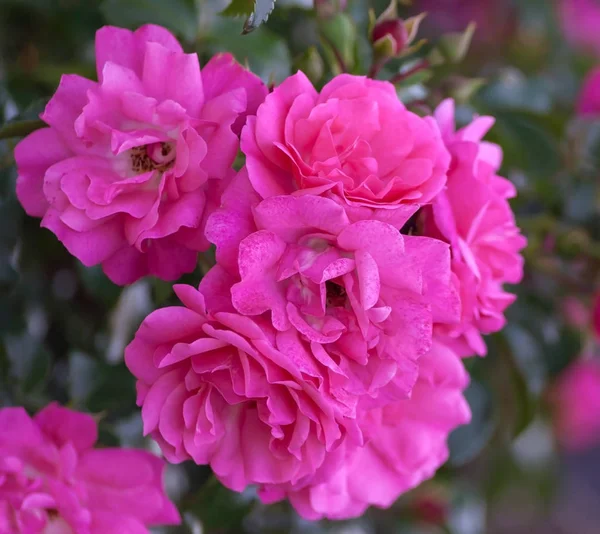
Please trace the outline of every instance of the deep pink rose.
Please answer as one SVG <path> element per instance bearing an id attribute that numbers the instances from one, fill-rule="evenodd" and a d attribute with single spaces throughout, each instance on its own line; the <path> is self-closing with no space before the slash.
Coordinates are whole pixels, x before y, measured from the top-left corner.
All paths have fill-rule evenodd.
<path id="1" fill-rule="evenodd" d="M 448 245 L 436 239 L 404 236 L 392 225 L 376 220 L 364 220 L 351 223 L 344 207 L 331 199 L 307 194 L 269 197 L 259 203 L 243 169 L 223 196 L 222 208 L 213 213 L 207 224 L 206 235 L 217 247 L 217 265 L 203 280 L 209 309 L 230 309 L 247 316 L 261 317 L 289 339 L 288 351 L 297 352 L 326 366 L 329 370 L 332 389 L 341 397 L 366 394 L 378 403 L 407 396 L 417 378 L 419 357 L 430 349 L 433 322 L 450 323 L 458 321 L 460 305 L 451 283 Z"/>
<path id="2" fill-rule="evenodd" d="M 600 66 L 590 72 L 585 79 L 577 104 L 577 111 L 579 115 L 600 118 Z"/>
<path id="3" fill-rule="evenodd" d="M 175 291 L 185 306 L 159 309 L 145 319 L 125 354 L 126 365 L 137 378 L 138 404 L 142 406 L 144 433 L 155 437 L 169 461 L 178 462 L 192 458 L 197 464 L 209 464 L 220 481 L 233 490 L 240 491 L 250 484 L 269 485 L 287 483 L 302 485 L 308 480 L 320 480 L 337 467 L 344 457 L 340 450 L 362 444 L 362 437 L 354 416 L 355 399 L 338 397 L 333 394 L 327 367 L 306 351 L 298 350 L 297 334 L 293 331 L 279 332 L 264 318 L 252 318 L 226 311 L 207 314 L 203 293 L 189 286 L 175 285 Z"/>
<path id="4" fill-rule="evenodd" d="M 575 46 L 594 54 L 600 57 L 600 35 L 598 31 L 600 27 L 600 3 L 596 0 L 558 0 L 558 17 L 563 29 L 564 34 L 568 41 Z"/>
<path id="5" fill-rule="evenodd" d="M 596 337 L 600 340 L 600 292 L 595 295 L 593 299 L 591 316 L 592 326 L 592 330 Z"/>
<path id="6" fill-rule="evenodd" d="M 359 418 L 366 440 L 365 447 L 349 450 L 346 460 L 328 482 L 312 484 L 297 491 L 289 486 L 262 488 L 259 494 L 265 502 L 274 502 L 287 496 L 298 512 L 307 519 L 345 519 L 359 516 L 371 505 L 387 508 L 403 493 L 415 487 L 425 480 L 431 478 L 448 457 L 447 439 L 451 430 L 470 421 L 470 409 L 462 393 L 468 382 L 468 376 L 458 356 L 436 340 L 430 353 L 420 359 L 420 377 L 414 388 L 411 398 L 360 413 Z"/>
<path id="7" fill-rule="evenodd" d="M 162 485 L 163 461 L 150 453 L 142 450 L 111 448 L 93 449 L 97 436 L 96 423 L 91 416 L 50 404 L 31 419 L 23 408 L 0 408 L 0 532 L 4 534 L 148 534 L 148 526 L 181 523 L 176 507 L 165 496 Z"/>
<path id="8" fill-rule="evenodd" d="M 594 446 L 600 442 L 600 363 L 597 359 L 578 360 L 572 364 L 559 376 L 554 388 L 552 397 L 554 408 L 554 420 L 557 437 L 561 444 L 568 450 L 577 451 Z"/>
<path id="9" fill-rule="evenodd" d="M 445 184 L 449 158 L 441 140 L 437 126 L 432 118 L 421 118 L 407 110 L 400 101 L 393 84 L 345 74 L 336 77 L 318 93 L 303 73 L 299 72 L 276 87 L 260 107 L 255 118 L 250 118 L 242 133 L 242 150 L 245 154 L 249 178 L 254 188 L 262 198 L 288 194 L 306 194 L 334 197 L 344 206 L 352 220 L 386 217 L 399 228 L 421 204 L 427 204 Z M 388 214 L 373 216 L 373 208 L 382 209 Z"/>
<path id="10" fill-rule="evenodd" d="M 453 101 L 447 100 L 440 105 L 435 114 L 452 159 L 446 189 L 438 195 L 432 205 L 425 208 L 420 216 L 424 234 L 444 240 L 452 246 L 452 268 L 462 304 L 462 319 L 460 325 L 440 326 L 439 333 L 448 336 L 447 341 L 463 356 L 475 353 L 483 356 L 487 349 L 480 333 L 488 334 L 500 330 L 505 324 L 504 311 L 514 300 L 515 296 L 504 291 L 503 283 L 518 283 L 523 275 L 523 259 L 519 252 L 526 244 L 526 239 L 521 235 L 508 200 L 516 194 L 514 186 L 507 180 L 497 175 L 503 155 L 499 146 L 481 140 L 493 123 L 492 117 L 479 117 L 463 129 L 455 131 Z"/>
<path id="11" fill-rule="evenodd" d="M 100 264 L 114 283 L 127 284 L 149 274 L 171 281 L 195 268 L 198 252 L 208 248 L 202 229 L 207 216 L 217 204 L 222 180 L 228 177 L 239 146 L 238 135 L 248 113 L 254 113 L 266 93 L 266 88 L 258 78 L 241 67 L 228 55 L 217 55 L 200 71 L 197 54 L 185 54 L 175 38 L 163 28 L 147 24 L 134 32 L 114 27 L 103 27 L 96 34 L 97 83 L 75 75 L 65 75 L 41 117 L 50 126 L 35 132 L 20 142 L 14 151 L 18 168 L 17 195 L 28 214 L 42 218 L 42 226 L 56 234 L 70 252 L 88 266 Z"/>

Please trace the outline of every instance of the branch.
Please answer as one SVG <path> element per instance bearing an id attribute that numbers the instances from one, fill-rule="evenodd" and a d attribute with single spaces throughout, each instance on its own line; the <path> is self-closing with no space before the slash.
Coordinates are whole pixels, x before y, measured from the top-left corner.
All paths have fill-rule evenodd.
<path id="1" fill-rule="evenodd" d="M 17 137 L 23 137 L 31 133 L 36 130 L 46 126 L 44 122 L 40 120 L 28 120 L 26 121 L 21 121 L 8 123 L 0 127 L 0 139 L 7 139 Z"/>

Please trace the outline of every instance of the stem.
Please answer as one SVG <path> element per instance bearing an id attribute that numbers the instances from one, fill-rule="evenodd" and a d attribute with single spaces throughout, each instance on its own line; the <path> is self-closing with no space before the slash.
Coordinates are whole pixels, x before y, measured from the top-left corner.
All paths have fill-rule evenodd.
<path id="1" fill-rule="evenodd" d="M 404 72 L 399 73 L 392 77 L 389 81 L 394 84 L 401 82 L 417 73 L 430 67 L 430 64 L 428 60 L 423 60 L 413 67 Z"/>
<path id="2" fill-rule="evenodd" d="M 386 61 L 385 59 L 381 60 L 376 60 L 372 63 L 369 71 L 367 75 L 367 77 L 374 79 L 375 79 L 377 75 L 383 66 L 385 65 Z"/>
<path id="3" fill-rule="evenodd" d="M 26 121 L 20 121 L 6 124 L 0 127 L 0 139 L 7 139 L 15 137 L 23 137 L 47 125 L 42 120 L 28 120 Z"/>
<path id="4" fill-rule="evenodd" d="M 342 72 L 343 73 L 347 73 L 348 71 L 346 64 L 341 54 L 337 48 L 331 40 L 325 35 L 321 32 L 321 37 L 323 40 L 331 49 Z"/>

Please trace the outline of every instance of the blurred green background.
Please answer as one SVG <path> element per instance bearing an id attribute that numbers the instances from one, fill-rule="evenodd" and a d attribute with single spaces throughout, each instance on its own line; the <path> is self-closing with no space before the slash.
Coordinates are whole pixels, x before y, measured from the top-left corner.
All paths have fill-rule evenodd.
<path id="1" fill-rule="evenodd" d="M 452 434 L 450 460 L 435 479 L 400 499 L 390 511 L 372 510 L 359 520 L 337 523 L 301 521 L 286 504 L 264 507 L 251 491 L 237 495 L 216 484 L 208 468 L 185 464 L 168 469 L 168 489 L 185 513 L 185 524 L 168 532 L 186 533 L 431 533 L 476 534 L 488 533 L 598 534 L 600 522 L 600 449 L 574 455 L 560 451 L 553 436 L 548 395 L 556 378 L 567 365 L 585 351 L 599 351 L 588 330 L 585 316 L 600 273 L 600 121 L 575 119 L 573 108 L 583 77 L 599 60 L 573 50 L 563 39 L 554 3 L 549 0 L 421 0 L 400 7 L 403 15 L 430 11 L 420 34 L 431 39 L 423 53 L 445 32 L 462 30 L 474 18 L 480 27 L 465 58 L 458 64 L 446 64 L 404 81 L 397 89 L 407 104 L 424 111 L 448 95 L 460 99 L 459 118 L 467 121 L 474 113 L 493 114 L 498 120 L 489 138 L 501 144 L 505 153 L 504 173 L 516 184 L 520 195 L 512 204 L 528 240 L 526 280 L 515 290 L 520 297 L 508 312 L 508 328 L 488 340 L 490 355 L 466 362 L 474 380 L 466 393 L 473 410 L 473 423 Z M 14 195 L 16 174 L 11 153 L 17 139 L 0 140 L 0 405 L 22 405 L 32 412 L 54 399 L 78 409 L 101 413 L 101 443 L 153 447 L 142 439 L 141 420 L 135 405 L 134 380 L 123 365 L 123 350 L 144 316 L 154 308 L 175 301 L 169 283 L 147 279 L 123 290 L 111 284 L 98 268 L 84 269 L 37 220 L 26 217 Z M 387 2 L 350 0 L 344 15 L 335 15 L 337 3 L 320 2 L 318 17 L 310 0 L 279 0 L 267 23 L 248 35 L 240 35 L 244 19 L 219 16 L 228 0 L 0 0 L 0 124 L 37 118 L 64 72 L 95 78 L 93 43 L 95 31 L 106 23 L 133 28 L 149 21 L 166 26 L 179 37 L 187 50 L 199 53 L 202 64 L 215 52 L 230 51 L 267 82 L 278 82 L 301 67 L 321 86 L 338 68 L 328 44 L 334 40 L 351 71 L 365 74 L 372 58 L 367 29 L 369 7 L 381 13 Z M 415 58 L 389 62 L 381 75 L 388 78 Z M 201 277 L 201 267 L 183 280 L 196 285 Z"/>

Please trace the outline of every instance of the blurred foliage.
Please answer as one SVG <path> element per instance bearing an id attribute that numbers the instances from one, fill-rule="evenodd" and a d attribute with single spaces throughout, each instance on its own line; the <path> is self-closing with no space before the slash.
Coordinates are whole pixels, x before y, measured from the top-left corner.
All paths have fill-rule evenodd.
<path id="1" fill-rule="evenodd" d="M 498 121 L 488 138 L 504 147 L 504 172 L 520 190 L 513 205 L 528 239 L 526 281 L 514 290 L 520 298 L 508 311 L 508 328 L 488 339 L 489 356 L 466 362 L 473 379 L 466 394 L 473 411 L 473 422 L 452 434 L 450 460 L 433 481 L 410 493 L 388 511 L 371 510 L 358 521 L 337 523 L 301 521 L 286 504 L 264 507 L 250 490 L 239 496 L 217 485 L 208 468 L 191 465 L 173 466 L 167 482 L 187 521 L 171 532 L 198 532 L 198 524 L 211 533 L 428 533 L 475 534 L 494 530 L 507 500 L 524 492 L 542 516 L 551 501 L 557 479 L 556 452 L 548 426 L 547 391 L 554 378 L 590 344 L 585 325 L 574 325 L 562 307 L 567 297 L 577 299 L 585 309 L 600 277 L 600 122 L 573 120 L 573 104 L 583 76 L 595 62 L 572 51 L 560 36 L 552 1 L 503 2 L 515 23 L 491 46 L 469 32 L 440 36 L 433 26 L 423 28 L 431 41 L 405 56 L 383 64 L 378 77 L 396 81 L 399 95 L 418 113 L 427 112 L 447 95 L 460 98 L 459 119 L 466 122 L 476 113 L 494 115 Z M 141 421 L 135 405 L 135 383 L 123 364 L 123 350 L 143 317 L 152 309 L 175 301 L 170 285 L 152 279 L 126 289 L 116 288 L 97 268 L 85 269 L 34 219 L 26 217 L 15 197 L 15 171 L 11 154 L 18 137 L 37 126 L 37 117 L 65 72 L 95 78 L 93 33 L 105 23 L 133 28 L 149 21 L 171 29 L 189 51 L 197 51 L 203 64 L 213 53 L 228 50 L 267 82 L 278 82 L 301 67 L 319 87 L 340 71 L 366 74 L 373 59 L 368 36 L 368 6 L 380 14 L 387 2 L 351 0 L 345 12 L 335 11 L 339 3 L 320 2 L 316 12 L 310 0 L 280 0 L 269 17 L 274 1 L 211 0 L 0 0 L 0 404 L 19 404 L 34 412 L 52 399 L 99 415 L 102 443 L 152 446 L 141 437 Z M 419 3 L 401 2 L 400 13 L 407 16 L 419 13 Z M 224 10 L 230 14 L 255 15 L 250 21 L 219 15 Z M 202 271 L 200 267 L 183 281 L 198 283 Z M 265 19 L 270 20 L 249 35 L 240 35 Z"/>

